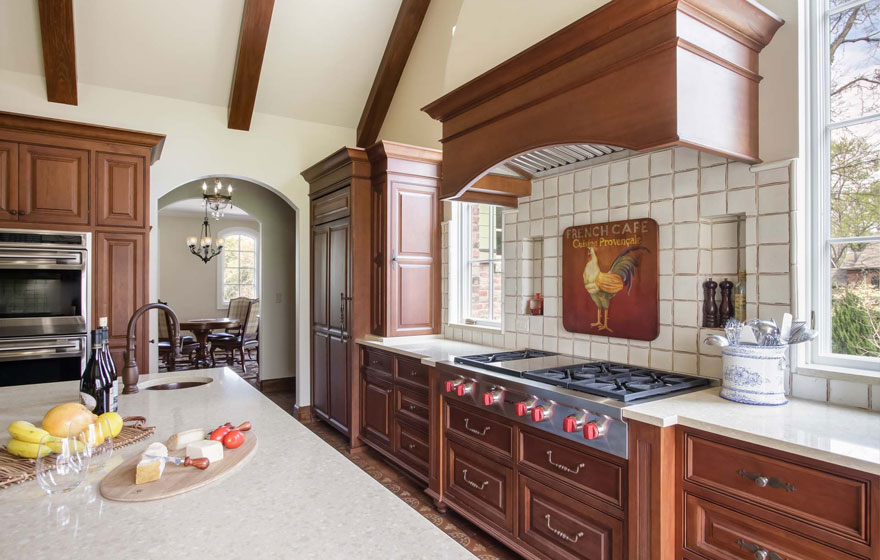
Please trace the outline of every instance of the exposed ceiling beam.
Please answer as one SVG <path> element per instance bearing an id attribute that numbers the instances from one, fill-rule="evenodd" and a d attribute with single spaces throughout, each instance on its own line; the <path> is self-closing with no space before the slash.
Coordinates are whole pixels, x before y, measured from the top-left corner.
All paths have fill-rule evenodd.
<path id="1" fill-rule="evenodd" d="M 48 101 L 73 105 L 78 104 L 73 9 L 73 0 L 38 0 L 44 68 Z"/>
<path id="2" fill-rule="evenodd" d="M 371 145 L 376 141 L 416 38 L 428 7 L 430 0 L 402 0 L 400 8 L 357 128 L 357 146 L 365 148 Z"/>
<path id="3" fill-rule="evenodd" d="M 228 129 L 249 130 L 253 112 L 274 4 L 274 0 L 245 0 L 240 33 L 238 50 L 230 96 L 228 116 Z"/>
<path id="4" fill-rule="evenodd" d="M 534 176 L 522 168 L 511 162 L 506 162 L 504 166 L 521 177 L 525 179 L 531 180 Z"/>

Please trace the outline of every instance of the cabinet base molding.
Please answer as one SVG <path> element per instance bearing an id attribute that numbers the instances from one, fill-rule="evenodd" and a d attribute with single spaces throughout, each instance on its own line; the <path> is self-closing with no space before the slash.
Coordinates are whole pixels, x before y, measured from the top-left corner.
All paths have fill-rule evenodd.
<path id="1" fill-rule="evenodd" d="M 311 407 L 307 405 L 302 406 L 298 405 L 294 405 L 294 417 L 301 422 L 305 423 L 313 421 L 313 417 Z"/>
<path id="2" fill-rule="evenodd" d="M 268 393 L 292 391 L 295 391 L 295 377 L 283 377 L 285 378 L 265 379 L 260 382 L 260 391 L 264 393 Z M 294 410 L 300 407 L 295 406 Z"/>

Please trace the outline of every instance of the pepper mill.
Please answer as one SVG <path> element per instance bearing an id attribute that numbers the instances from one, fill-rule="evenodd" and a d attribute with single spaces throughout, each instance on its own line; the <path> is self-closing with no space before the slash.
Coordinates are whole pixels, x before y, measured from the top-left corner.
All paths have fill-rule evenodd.
<path id="1" fill-rule="evenodd" d="M 725 278 L 719 285 L 721 296 L 721 301 L 719 309 L 720 319 L 719 327 L 727 324 L 728 320 L 735 315 L 734 307 L 733 294 L 732 294 L 734 286 L 732 282 Z"/>
<path id="2" fill-rule="evenodd" d="M 718 283 L 714 281 L 711 278 L 703 283 L 704 297 L 702 326 L 709 328 L 715 328 L 719 327 L 719 320 L 718 307 L 715 301 L 715 294 Z"/>

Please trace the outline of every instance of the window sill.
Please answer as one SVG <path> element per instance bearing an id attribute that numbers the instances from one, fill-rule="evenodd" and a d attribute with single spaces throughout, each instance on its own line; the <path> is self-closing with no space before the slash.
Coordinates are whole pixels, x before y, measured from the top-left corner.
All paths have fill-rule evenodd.
<path id="1" fill-rule="evenodd" d="M 875 371 L 864 369 L 849 368 L 814 364 L 798 366 L 794 373 L 804 376 L 871 384 L 876 384 L 880 383 L 880 371 Z"/>
<path id="2" fill-rule="evenodd" d="M 456 328 L 480 332 L 496 334 L 502 334 L 504 330 L 500 327 L 492 327 L 480 325 L 457 323 L 450 322 L 448 325 L 449 328 Z"/>

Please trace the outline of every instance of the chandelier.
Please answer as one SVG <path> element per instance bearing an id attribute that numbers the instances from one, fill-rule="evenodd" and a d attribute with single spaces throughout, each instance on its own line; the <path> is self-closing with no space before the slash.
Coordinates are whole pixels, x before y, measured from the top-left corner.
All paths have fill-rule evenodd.
<path id="1" fill-rule="evenodd" d="M 219 178 L 214 179 L 214 186 L 213 193 L 209 193 L 207 183 L 204 181 L 202 185 L 203 197 L 206 207 L 206 213 L 209 208 L 212 216 L 217 220 L 222 218 L 225 210 L 232 207 L 232 188 L 231 183 L 227 185 L 225 195 Z"/>
<path id="2" fill-rule="evenodd" d="M 205 217 L 200 229 L 200 235 L 197 237 L 188 237 L 186 242 L 192 254 L 200 258 L 204 263 L 208 263 L 211 259 L 221 253 L 225 242 L 224 238 L 213 238 L 208 217 L 208 212 L 209 204 L 206 197 L 205 204 Z"/>

